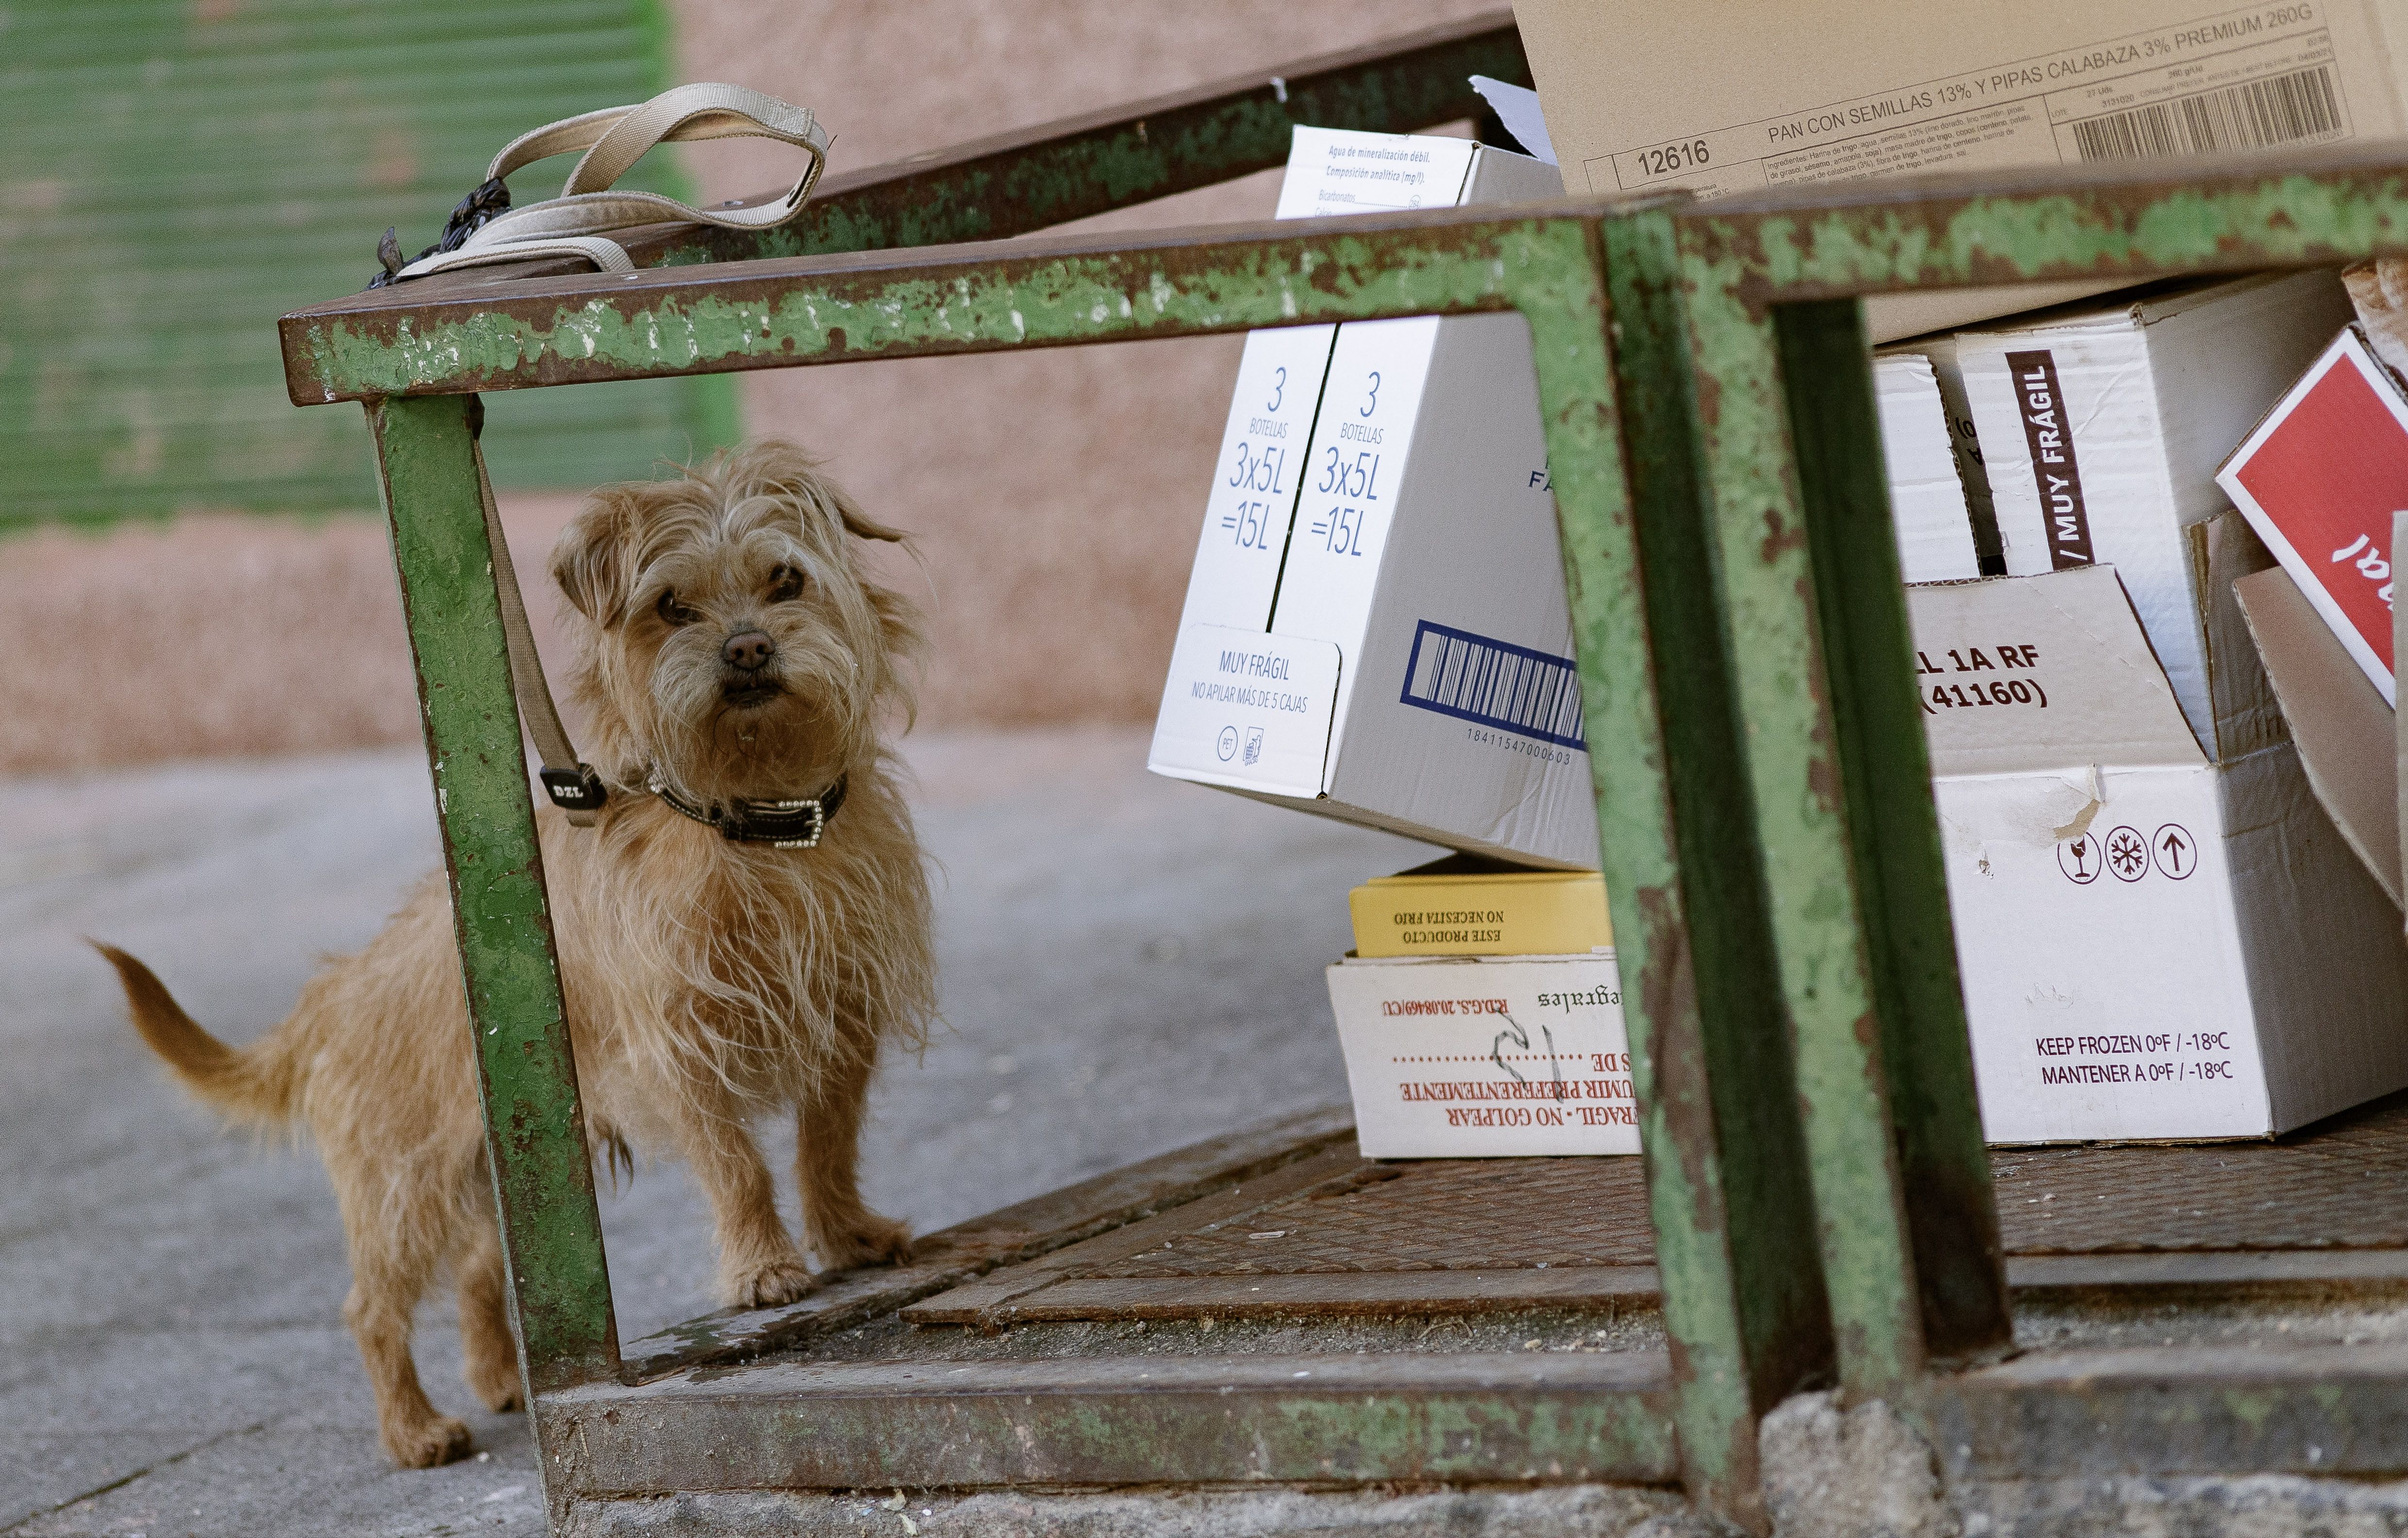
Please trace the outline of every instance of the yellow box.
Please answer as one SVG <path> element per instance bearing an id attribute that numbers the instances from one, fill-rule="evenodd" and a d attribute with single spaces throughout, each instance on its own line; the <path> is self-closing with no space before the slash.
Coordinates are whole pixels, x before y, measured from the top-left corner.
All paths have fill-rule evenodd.
<path id="1" fill-rule="evenodd" d="M 1395 876 L 1377 877 L 1351 890 L 1350 903 L 1358 957 L 1554 955 L 1583 954 L 1613 944 L 1602 876 L 1597 872 L 1523 871 L 1472 856 L 1455 855 Z"/>

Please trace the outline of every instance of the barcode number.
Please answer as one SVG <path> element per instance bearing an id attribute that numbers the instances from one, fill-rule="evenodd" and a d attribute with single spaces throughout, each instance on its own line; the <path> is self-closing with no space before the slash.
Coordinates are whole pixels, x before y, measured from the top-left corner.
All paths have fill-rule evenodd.
<path id="1" fill-rule="evenodd" d="M 2071 125 L 2079 157 L 2086 161 L 2128 159 L 2267 147 L 2339 135 L 2343 128 L 2342 113 L 2329 66 L 2320 66 L 2081 121 Z"/>

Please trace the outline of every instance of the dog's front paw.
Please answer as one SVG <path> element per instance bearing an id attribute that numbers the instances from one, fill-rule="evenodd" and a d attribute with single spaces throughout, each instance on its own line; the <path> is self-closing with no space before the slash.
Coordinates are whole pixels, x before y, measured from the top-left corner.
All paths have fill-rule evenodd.
<path id="1" fill-rule="evenodd" d="M 908 1225 L 865 1211 L 846 1224 L 814 1236 L 814 1246 L 826 1269 L 833 1271 L 881 1262 L 905 1262 L 912 1257 L 912 1240 Z"/>
<path id="2" fill-rule="evenodd" d="M 384 1439 L 386 1449 L 396 1464 L 404 1468 L 430 1468 L 460 1460 L 472 1450 L 472 1437 L 468 1426 L 455 1417 L 439 1416 L 410 1427 L 388 1428 Z"/>
<path id="3" fill-rule="evenodd" d="M 766 1262 L 730 1277 L 726 1289 L 729 1303 L 741 1308 L 763 1308 L 778 1306 L 798 1301 L 813 1289 L 816 1281 L 800 1259 L 789 1257 Z"/>
<path id="4" fill-rule="evenodd" d="M 472 1390 L 486 1406 L 495 1413 L 515 1412 L 523 1407 L 521 1383 L 515 1360 L 480 1361 L 473 1359 L 468 1362 L 465 1375 Z"/>

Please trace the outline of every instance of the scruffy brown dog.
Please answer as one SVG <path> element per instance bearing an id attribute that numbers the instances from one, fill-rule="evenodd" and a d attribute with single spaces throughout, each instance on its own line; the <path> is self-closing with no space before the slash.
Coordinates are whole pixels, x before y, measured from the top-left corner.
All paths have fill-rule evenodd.
<path id="1" fill-rule="evenodd" d="M 600 490 L 556 546 L 552 573 L 575 611 L 576 688 L 611 796 L 597 827 L 579 830 L 547 805 L 538 818 L 587 1125 L 597 1154 L 624 1138 L 687 1159 L 713 1207 L 724 1299 L 760 1307 L 800 1298 L 814 1281 L 774 1206 L 772 1179 L 749 1124 L 772 1110 L 796 1114 L 803 1241 L 828 1270 L 908 1254 L 907 1229 L 867 1209 L 856 1189 L 857 1132 L 882 1043 L 920 1044 L 935 1011 L 928 894 L 922 854 L 881 734 L 889 714 L 910 708 L 907 662 L 919 639 L 906 601 L 865 577 L 851 537 L 896 541 L 792 446 L 769 441 L 724 456 L 680 479 Z M 456 1277 L 469 1386 L 496 1411 L 521 1401 L 495 1217 L 480 1130 L 473 1052 L 446 888 L 429 878 L 363 952 L 333 962 L 307 986 L 292 1017 L 249 1049 L 232 1050 L 197 1027 L 139 961 L 108 947 L 139 1032 L 193 1091 L 233 1119 L 268 1127 L 306 1119 L 339 1198 L 355 1280 L 344 1308 L 375 1389 L 384 1446 L 405 1467 L 438 1465 L 469 1450 L 467 1427 L 431 1406 L 410 1359 L 412 1307 L 443 1269 Z M 816 847 L 779 847 L 797 819 L 757 805 L 802 799 L 838 804 Z M 722 830 L 750 813 L 760 819 L 740 839 Z"/>

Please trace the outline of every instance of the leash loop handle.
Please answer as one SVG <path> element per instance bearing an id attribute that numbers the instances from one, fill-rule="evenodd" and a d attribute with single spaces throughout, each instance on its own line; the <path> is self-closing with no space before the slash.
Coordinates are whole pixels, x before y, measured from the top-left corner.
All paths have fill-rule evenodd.
<path id="1" fill-rule="evenodd" d="M 824 170 L 830 137 L 811 111 L 743 86 L 701 82 L 675 88 L 640 104 L 606 108 L 547 124 L 515 139 L 494 157 L 488 185 L 542 158 L 582 150 L 559 197 L 492 215 L 452 250 L 430 252 L 392 275 L 400 280 L 456 268 L 552 256 L 577 257 L 608 273 L 633 271 L 633 262 L 606 233 L 672 221 L 752 231 L 776 227 L 799 214 Z M 615 190 L 615 182 L 647 152 L 662 142 L 692 142 L 732 137 L 765 137 L 803 150 L 809 158 L 803 174 L 781 198 L 749 207 L 699 208 L 659 193 Z"/>

